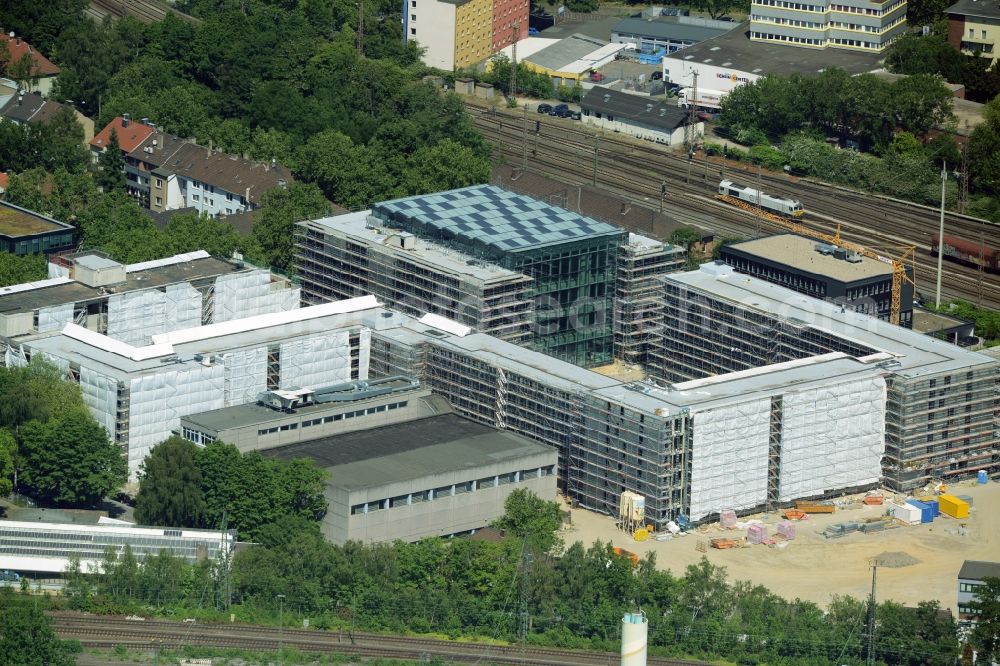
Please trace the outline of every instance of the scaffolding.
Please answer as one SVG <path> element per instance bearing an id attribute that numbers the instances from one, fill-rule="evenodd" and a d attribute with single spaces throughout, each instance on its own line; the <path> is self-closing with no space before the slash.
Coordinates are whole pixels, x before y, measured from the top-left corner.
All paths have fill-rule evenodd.
<path id="1" fill-rule="evenodd" d="M 315 304 L 370 294 L 374 295 L 394 309 L 416 317 L 429 313 L 438 314 L 498 338 L 519 344 L 525 343 L 530 338 L 533 315 L 533 281 L 527 276 L 478 260 L 442 245 L 399 235 L 398 231 L 367 228 L 348 221 L 345 228 L 318 222 L 306 222 L 297 227 L 296 257 L 305 302 Z"/>
<path id="2" fill-rule="evenodd" d="M 686 254 L 682 248 L 629 233 L 628 241 L 620 248 L 617 262 L 614 322 L 615 358 L 632 365 L 642 365 L 646 363 L 649 346 L 662 322 L 662 285 L 659 280 L 662 275 L 683 269 L 686 264 Z"/>

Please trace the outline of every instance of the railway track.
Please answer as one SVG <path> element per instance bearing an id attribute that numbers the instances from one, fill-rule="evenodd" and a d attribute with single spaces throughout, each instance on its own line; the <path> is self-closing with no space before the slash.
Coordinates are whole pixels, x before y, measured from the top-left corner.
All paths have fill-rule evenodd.
<path id="1" fill-rule="evenodd" d="M 163 20 L 169 12 L 189 22 L 199 22 L 199 19 L 186 14 L 155 0 L 90 0 L 90 5 L 87 13 L 101 21 L 106 15 L 118 18 L 129 16 L 133 17 L 143 23 L 153 23 Z"/>
<path id="2" fill-rule="evenodd" d="M 121 645 L 133 649 L 177 648 L 187 646 L 206 646 L 236 648 L 251 651 L 275 651 L 283 646 L 311 653 L 336 653 L 369 658 L 390 658 L 404 660 L 424 660 L 429 657 L 440 657 L 451 663 L 496 664 L 518 664 L 524 666 L 590 666 L 618 664 L 620 656 L 612 653 L 522 647 L 476 643 L 465 643 L 423 638 L 391 636 L 359 632 L 349 633 L 296 629 L 282 629 L 237 624 L 223 625 L 201 624 L 161 620 L 133 621 L 113 616 L 90 616 L 68 613 L 51 613 L 54 631 L 62 638 L 79 640 L 83 646 L 105 648 Z M 708 666 L 707 662 L 701 662 L 652 657 L 647 662 L 652 666 Z"/>
<path id="3" fill-rule="evenodd" d="M 524 158 L 524 130 L 528 129 L 527 160 L 528 167 L 579 183 L 593 182 L 595 144 L 599 149 L 597 181 L 600 187 L 618 191 L 638 202 L 657 205 L 661 180 L 667 183 L 667 212 L 682 222 L 705 226 L 722 233 L 749 236 L 782 230 L 750 214 L 718 202 L 714 197 L 721 174 L 755 184 L 757 174 L 714 159 L 695 159 L 689 166 L 686 158 L 667 153 L 663 147 L 625 137 L 602 135 L 598 141 L 593 133 L 562 119 L 528 116 L 503 110 L 486 113 L 487 107 L 469 103 L 476 126 L 495 147 L 498 154 L 517 164 Z M 937 219 L 932 209 L 789 177 L 762 173 L 760 179 L 764 190 L 800 199 L 809 211 L 801 221 L 809 228 L 830 233 L 840 224 L 843 238 L 890 253 L 910 244 L 918 248 L 914 268 L 917 290 L 932 296 L 937 260 L 929 255 L 931 235 L 937 231 Z M 968 266 L 947 262 L 942 291 L 945 298 L 958 298 L 1000 309 L 1000 278 Z M 971 217 L 952 214 L 946 218 L 947 233 L 988 240 L 1000 238 L 1000 226 Z M 540 123 L 540 132 L 535 135 L 535 122 Z"/>

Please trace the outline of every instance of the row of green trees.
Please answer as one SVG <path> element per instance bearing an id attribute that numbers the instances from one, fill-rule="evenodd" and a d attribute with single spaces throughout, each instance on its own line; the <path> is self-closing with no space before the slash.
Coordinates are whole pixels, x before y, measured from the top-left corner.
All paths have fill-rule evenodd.
<path id="1" fill-rule="evenodd" d="M 965 98 L 985 103 L 1000 94 L 1000 67 L 988 58 L 964 54 L 947 42 L 947 24 L 942 21 L 932 34 L 924 36 L 909 33 L 903 36 L 892 45 L 886 55 L 885 65 L 893 72 L 910 75 L 924 74 L 941 76 L 948 82 L 965 86 Z M 944 17 L 943 8 L 937 16 Z"/>
<path id="2" fill-rule="evenodd" d="M 865 148 L 881 152 L 889 146 L 896 131 L 901 129 L 921 137 L 934 127 L 953 120 L 951 93 L 941 80 L 931 75 L 915 75 L 892 83 L 870 74 L 852 76 L 840 69 L 831 68 L 817 75 L 769 75 L 735 89 L 724 98 L 720 122 L 736 137 L 757 132 L 774 141 L 791 132 L 810 127 L 830 135 L 857 138 Z"/>
<path id="3" fill-rule="evenodd" d="M 263 457 L 259 452 L 243 454 L 233 445 L 215 441 L 200 449 L 188 440 L 175 436 L 154 447 L 144 462 L 135 509 L 135 519 L 142 524 L 187 527 L 220 527 L 225 522 L 229 529 L 235 529 L 243 540 L 257 540 L 266 526 L 288 518 L 296 518 L 309 523 L 317 522 L 326 514 L 327 504 L 323 494 L 325 483 L 325 472 L 309 459 L 283 460 Z"/>
<path id="4" fill-rule="evenodd" d="M 8 494 L 16 485 L 17 489 L 48 503 L 76 506 L 93 505 L 126 481 L 127 467 L 118 447 L 110 442 L 104 429 L 93 418 L 85 406 L 79 386 L 63 380 L 57 368 L 39 359 L 35 359 L 26 367 L 0 367 L 0 494 Z"/>
<path id="5" fill-rule="evenodd" d="M 557 536 L 561 508 L 519 489 L 507 500 L 505 517 L 498 523 L 509 535 L 499 543 L 462 539 L 428 539 L 415 543 L 333 545 L 323 539 L 314 523 L 299 516 L 285 516 L 257 531 L 257 544 L 235 555 L 226 587 L 219 569 L 208 564 L 186 565 L 165 555 L 138 564 L 129 552 L 107 556 L 100 570 L 88 578 L 71 566 L 68 602 L 75 608 L 125 613 L 198 608 L 206 618 L 235 612 L 239 618 L 273 621 L 282 606 L 286 616 L 308 617 L 314 627 L 405 632 L 435 632 L 457 637 L 486 637 L 514 642 L 526 624 L 530 644 L 616 651 L 622 613 L 642 608 L 649 619 L 649 639 L 653 653 L 728 660 L 736 663 L 815 666 L 865 663 L 867 602 L 847 597 L 836 597 L 825 611 L 810 602 L 782 599 L 762 587 L 728 580 L 725 570 L 704 560 L 677 573 L 659 569 L 652 553 L 636 565 L 604 543 L 561 545 Z M 910 609 L 890 601 L 876 606 L 876 663 L 930 666 L 953 666 L 960 649 L 955 622 L 932 601 Z M 984 589 L 979 603 L 985 620 L 999 616 L 1000 579 Z M 972 636 L 982 658 L 998 649 L 995 624 Z M 235 606 L 226 608 L 229 589 Z"/>

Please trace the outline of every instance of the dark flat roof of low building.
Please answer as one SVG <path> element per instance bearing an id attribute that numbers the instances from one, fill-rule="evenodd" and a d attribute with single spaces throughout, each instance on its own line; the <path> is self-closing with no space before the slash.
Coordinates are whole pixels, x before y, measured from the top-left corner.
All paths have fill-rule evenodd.
<path id="1" fill-rule="evenodd" d="M 0 234 L 13 238 L 55 231 L 73 230 L 72 225 L 57 221 L 44 215 L 8 203 L 0 202 Z"/>
<path id="2" fill-rule="evenodd" d="M 833 48 L 817 49 L 749 40 L 748 22 L 731 31 L 680 50 L 665 57 L 664 64 L 668 69 L 672 61 L 691 61 L 754 74 L 762 76 L 769 73 L 785 75 L 794 74 L 814 74 L 830 68 L 840 68 L 852 74 L 870 72 L 879 68 L 885 54 L 871 54 Z M 710 82 L 700 81 L 698 85 L 710 89 Z"/>
<path id="3" fill-rule="evenodd" d="M 236 265 L 219 259 L 209 257 L 128 273 L 125 283 L 105 288 L 105 294 L 101 294 L 101 289 L 89 287 L 78 282 L 74 282 L 0 295 L 0 313 L 25 312 L 67 303 L 74 303 L 101 297 L 111 290 L 115 293 L 119 293 L 157 287 L 227 274 L 244 270 Z"/>
<path id="4" fill-rule="evenodd" d="M 1000 3 L 996 0 L 958 0 L 960 1 L 947 8 L 946 13 L 979 18 L 1000 19 Z"/>
<path id="5" fill-rule="evenodd" d="M 1000 578 L 1000 562 L 977 561 L 965 560 L 961 568 L 958 577 L 963 579 L 972 580 L 982 580 L 988 577 L 995 577 Z"/>
<path id="6" fill-rule="evenodd" d="M 261 452 L 266 456 L 284 459 L 309 458 L 330 472 L 329 483 L 338 488 L 353 490 L 418 479 L 439 474 L 468 470 L 487 465 L 540 454 L 556 453 L 554 449 L 507 430 L 498 430 L 452 413 L 298 443 Z"/>
<path id="7" fill-rule="evenodd" d="M 614 28 L 614 33 L 622 35 L 639 35 L 645 37 L 682 41 L 700 42 L 723 34 L 733 28 L 725 29 L 701 25 L 681 23 L 674 19 L 646 19 L 639 17 L 629 17 L 619 22 Z M 732 27 L 738 25 L 734 23 Z"/>
<path id="8" fill-rule="evenodd" d="M 675 104 L 671 104 L 648 97 L 633 95 L 608 88 L 596 87 L 587 92 L 580 104 L 582 109 L 613 116 L 615 120 L 641 125 L 670 132 L 685 124 L 688 112 Z"/>

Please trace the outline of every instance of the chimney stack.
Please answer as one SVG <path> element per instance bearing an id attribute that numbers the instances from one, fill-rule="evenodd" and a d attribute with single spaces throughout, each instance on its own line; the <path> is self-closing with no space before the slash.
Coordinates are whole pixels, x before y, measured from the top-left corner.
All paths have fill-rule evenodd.
<path id="1" fill-rule="evenodd" d="M 648 620 L 641 611 L 637 613 L 626 613 L 622 619 L 621 666 L 647 666 L 647 650 Z"/>
<path id="2" fill-rule="evenodd" d="M 123 128 L 127 128 L 129 126 L 130 122 L 130 114 L 128 113 L 123 113 L 122 116 L 122 126 Z"/>
<path id="3" fill-rule="evenodd" d="M 213 150 L 213 143 L 212 139 L 209 139 L 207 151 L 207 157 L 211 157 Z"/>

